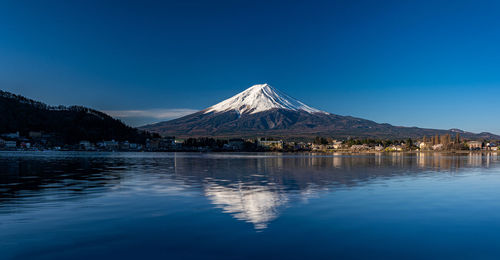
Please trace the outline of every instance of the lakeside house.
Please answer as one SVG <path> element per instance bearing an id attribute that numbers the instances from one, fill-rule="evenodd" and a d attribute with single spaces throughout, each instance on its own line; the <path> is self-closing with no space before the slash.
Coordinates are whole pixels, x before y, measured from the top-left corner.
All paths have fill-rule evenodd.
<path id="1" fill-rule="evenodd" d="M 84 141 L 80 141 L 79 145 L 81 149 L 86 150 L 91 150 L 92 146 L 92 144 L 88 141 L 82 140 Z"/>
<path id="2" fill-rule="evenodd" d="M 245 142 L 243 139 L 235 138 L 237 139 L 229 139 L 228 143 L 224 145 L 224 149 L 229 150 L 231 150 L 236 151 L 241 150 L 244 148 Z"/>
<path id="3" fill-rule="evenodd" d="M 311 150 L 316 151 L 320 151 L 325 150 L 327 149 L 327 145 L 325 144 L 316 144 L 312 143 L 311 146 Z"/>
<path id="4" fill-rule="evenodd" d="M 277 141 L 271 140 L 273 141 L 258 141 L 257 146 L 258 144 L 258 147 L 274 150 L 277 149 L 283 149 L 283 141 L 281 140 L 275 140 Z"/>
<path id="5" fill-rule="evenodd" d="M 323 144 L 311 143 L 309 143 L 310 148 L 314 151 L 322 151 L 331 150 L 340 149 L 343 147 L 343 143 L 342 141 L 332 140 L 327 143 Z"/>
<path id="6" fill-rule="evenodd" d="M 487 143 L 486 146 L 486 150 L 495 151 L 499 150 L 498 149 L 498 147 L 496 143 Z"/>
<path id="7" fill-rule="evenodd" d="M 438 151 L 443 149 L 443 144 L 436 144 L 432 146 L 432 150 L 437 150 Z"/>
<path id="8" fill-rule="evenodd" d="M 481 150 L 482 148 L 482 142 L 476 141 L 470 141 L 468 142 L 467 143 L 468 148 L 469 146 L 469 150 Z"/>
<path id="9" fill-rule="evenodd" d="M 388 151 L 403 151 L 403 147 L 400 145 L 391 145 L 384 150 Z"/>
<path id="10" fill-rule="evenodd" d="M 134 143 L 130 143 L 130 144 L 129 146 L 131 150 L 138 150 L 142 149 L 142 146 L 140 144 Z"/>
<path id="11" fill-rule="evenodd" d="M 368 150 L 369 148 L 369 146 L 365 144 L 361 144 L 363 145 L 352 145 L 350 148 L 351 151 L 359 151 Z"/>
<path id="12" fill-rule="evenodd" d="M 15 141 L 5 141 L 5 148 L 10 149 L 18 148 L 17 147 L 17 142 Z"/>
<path id="13" fill-rule="evenodd" d="M 130 149 L 130 143 L 127 141 L 123 141 L 125 142 L 120 142 L 119 145 L 119 149 L 121 150 L 125 150 L 125 151 Z"/>
<path id="14" fill-rule="evenodd" d="M 297 142 L 299 143 L 293 143 L 293 146 L 294 150 L 307 150 L 309 147 L 307 143 L 301 142 Z"/>
<path id="15" fill-rule="evenodd" d="M 333 140 L 332 144 L 332 148 L 334 149 L 338 149 L 342 148 L 343 143 L 342 141 L 334 140 Z"/>
<path id="16" fill-rule="evenodd" d="M 109 140 L 111 141 L 105 141 L 98 143 L 98 146 L 107 150 L 111 150 L 113 151 L 118 150 L 119 146 L 119 144 L 118 142 L 114 140 Z"/>

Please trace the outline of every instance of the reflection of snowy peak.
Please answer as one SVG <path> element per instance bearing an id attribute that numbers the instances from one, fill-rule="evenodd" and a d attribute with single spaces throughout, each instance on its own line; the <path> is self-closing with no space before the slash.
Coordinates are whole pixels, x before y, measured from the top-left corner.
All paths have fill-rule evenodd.
<path id="1" fill-rule="evenodd" d="M 327 113 L 311 107 L 310 107 L 299 101 L 283 93 L 267 84 L 259 84 L 253 86 L 238 94 L 232 97 L 206 109 L 203 113 L 218 112 L 236 111 L 240 114 L 252 114 L 275 109 L 285 109 L 295 111 L 304 111 L 310 113 Z"/>
<path id="2" fill-rule="evenodd" d="M 212 203 L 223 209 L 225 213 L 231 214 L 237 219 L 245 221 L 254 224 L 256 229 L 265 229 L 268 223 L 279 216 L 278 208 L 288 202 L 288 198 L 283 194 L 276 191 L 270 190 L 265 187 L 245 187 L 233 188 L 225 187 L 214 184 L 210 184 L 205 191 L 206 196 L 212 201 Z"/>

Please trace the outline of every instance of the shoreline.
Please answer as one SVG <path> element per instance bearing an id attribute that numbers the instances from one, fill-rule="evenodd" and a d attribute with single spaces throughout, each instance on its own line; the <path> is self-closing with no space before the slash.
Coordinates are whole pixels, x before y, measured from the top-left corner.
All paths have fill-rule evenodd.
<path id="1" fill-rule="evenodd" d="M 469 151 L 465 150 L 441 151 L 354 151 L 356 152 L 350 151 L 191 151 L 187 150 L 183 151 L 122 151 L 119 150 L 115 151 L 109 151 L 105 150 L 99 151 L 77 150 L 0 150 L 0 154 L 17 153 L 46 153 L 50 152 L 57 153 L 129 153 L 178 153 L 203 154 L 211 153 L 216 154 L 225 154 L 223 153 L 232 154 L 289 154 L 287 155 L 296 154 L 325 155 L 356 155 L 379 154 L 455 154 L 495 154 L 500 153 L 500 151 L 482 150 L 473 150 Z"/>

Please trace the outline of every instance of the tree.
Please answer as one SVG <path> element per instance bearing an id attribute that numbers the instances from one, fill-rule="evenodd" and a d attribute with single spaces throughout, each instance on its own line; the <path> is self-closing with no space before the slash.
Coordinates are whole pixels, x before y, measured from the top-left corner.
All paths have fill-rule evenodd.
<path id="1" fill-rule="evenodd" d="M 313 142 L 315 144 L 320 145 L 324 145 L 328 144 L 328 140 L 326 138 L 322 137 L 316 136 Z"/>
<path id="2" fill-rule="evenodd" d="M 413 140 L 410 138 L 408 138 L 407 143 L 408 148 L 409 148 L 410 150 L 413 145 Z"/>

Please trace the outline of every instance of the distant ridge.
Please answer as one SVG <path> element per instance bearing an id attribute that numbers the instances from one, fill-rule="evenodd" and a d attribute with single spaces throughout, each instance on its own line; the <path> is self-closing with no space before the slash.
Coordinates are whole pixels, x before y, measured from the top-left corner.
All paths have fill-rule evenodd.
<path id="1" fill-rule="evenodd" d="M 197 137 L 201 136 L 224 137 L 259 137 L 264 136 L 289 137 L 293 138 L 298 137 L 327 136 L 338 138 L 382 138 L 399 139 L 448 134 L 454 135 L 458 133 L 463 137 L 471 139 L 500 139 L 500 136 L 486 132 L 477 134 L 457 129 L 445 130 L 395 126 L 388 124 L 381 124 L 369 120 L 347 116 L 335 115 L 309 106 L 298 100 L 291 97 L 267 84 L 257 84 L 234 96 L 201 111 L 176 119 L 139 127 L 143 129 L 165 135 L 172 135 L 182 137 Z"/>

